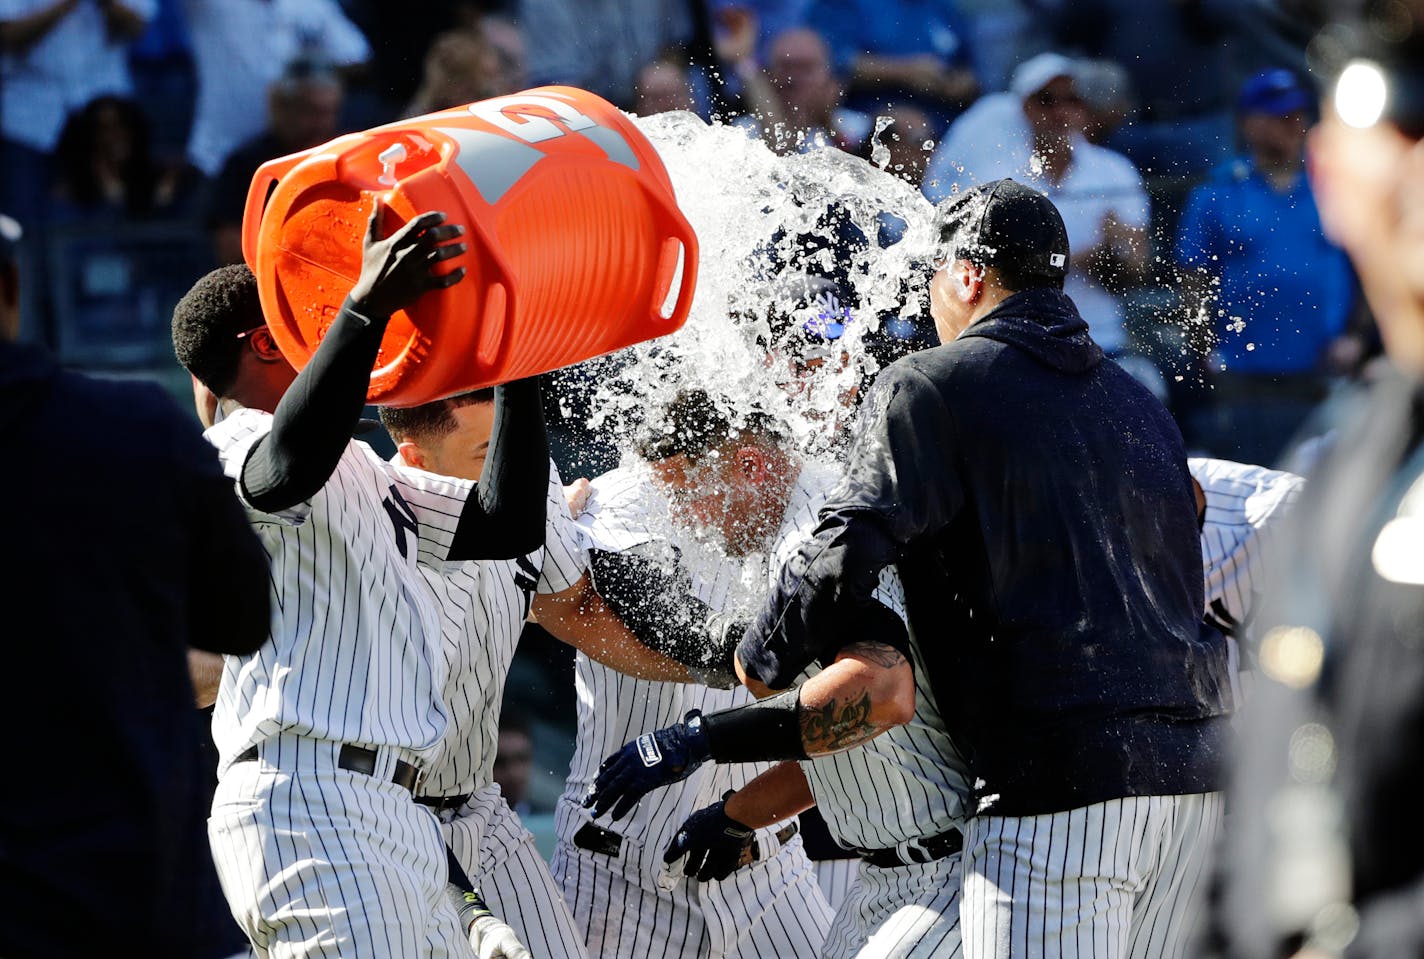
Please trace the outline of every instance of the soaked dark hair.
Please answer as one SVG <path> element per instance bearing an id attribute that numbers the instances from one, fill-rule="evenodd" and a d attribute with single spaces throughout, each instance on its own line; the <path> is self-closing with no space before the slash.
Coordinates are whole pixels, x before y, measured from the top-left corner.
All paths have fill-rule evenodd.
<path id="1" fill-rule="evenodd" d="M 236 380 L 241 352 L 246 347 L 239 334 L 265 324 L 256 279 L 246 264 L 233 264 L 214 270 L 197 281 L 176 305 L 172 319 L 172 337 L 176 356 L 181 365 L 217 396 L 225 396 Z"/>
<path id="2" fill-rule="evenodd" d="M 752 412 L 742 424 L 734 423 L 707 391 L 700 389 L 686 389 L 679 392 L 660 412 L 645 423 L 637 444 L 638 453 L 646 461 L 657 462 L 681 455 L 694 462 L 723 445 L 745 439 L 753 439 L 779 444 L 784 438 L 774 421 L 764 413 Z"/>

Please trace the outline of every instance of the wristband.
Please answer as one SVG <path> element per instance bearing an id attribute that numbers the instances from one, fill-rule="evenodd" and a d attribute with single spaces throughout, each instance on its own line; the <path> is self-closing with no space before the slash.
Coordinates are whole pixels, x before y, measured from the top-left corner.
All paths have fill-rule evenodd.
<path id="1" fill-rule="evenodd" d="M 701 723 L 711 758 L 720 763 L 762 761 L 798 760 L 807 758 L 801 736 L 799 689 L 792 689 L 743 706 L 702 716 Z"/>

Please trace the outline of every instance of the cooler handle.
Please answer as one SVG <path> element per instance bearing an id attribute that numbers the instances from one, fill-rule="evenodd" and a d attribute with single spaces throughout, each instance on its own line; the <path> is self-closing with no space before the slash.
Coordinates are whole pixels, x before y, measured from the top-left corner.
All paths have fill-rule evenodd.
<path id="1" fill-rule="evenodd" d="M 664 235 L 664 250 L 668 249 L 668 240 L 676 240 L 681 249 L 681 257 L 668 257 L 665 253 L 660 264 L 657 288 L 661 294 L 654 297 L 650 318 L 655 324 L 669 326 L 672 330 L 680 327 L 689 313 L 696 283 L 699 249 L 695 231 L 682 213 L 661 188 L 640 178 L 639 183 L 659 214 Z M 674 288 L 676 283 L 676 299 L 671 299 Z"/>

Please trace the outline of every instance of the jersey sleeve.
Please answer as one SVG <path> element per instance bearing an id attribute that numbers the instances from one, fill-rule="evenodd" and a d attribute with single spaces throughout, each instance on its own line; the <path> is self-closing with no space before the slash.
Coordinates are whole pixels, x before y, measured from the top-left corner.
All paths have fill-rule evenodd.
<path id="1" fill-rule="evenodd" d="M 576 584 L 588 569 L 588 554 L 583 544 L 579 528 L 570 513 L 564 494 L 564 486 L 556 468 L 551 461 L 547 509 L 547 528 L 543 562 L 537 592 L 543 594 L 563 592 Z"/>
<path id="2" fill-rule="evenodd" d="M 440 571 L 445 568 L 464 504 L 475 484 L 471 481 L 443 476 L 417 469 L 386 463 L 371 452 L 370 459 L 388 473 L 396 490 L 410 511 L 410 517 L 415 523 L 418 544 L 417 561 Z"/>
<path id="3" fill-rule="evenodd" d="M 205 437 L 217 450 L 224 474 L 232 480 L 233 488 L 251 523 L 272 524 L 295 527 L 302 525 L 310 514 L 312 506 L 311 499 L 274 512 L 265 511 L 253 505 L 243 488 L 242 479 L 243 468 L 258 441 L 270 433 L 273 419 L 270 414 L 252 409 L 242 409 L 234 412 L 205 432 Z"/>
<path id="4" fill-rule="evenodd" d="M 746 673 L 774 689 L 785 688 L 810 662 L 829 662 L 843 647 L 870 636 L 905 649 L 904 623 L 877 598 L 882 572 L 898 559 L 906 543 L 934 533 L 949 524 L 963 504 L 963 494 L 955 461 L 957 444 L 951 416 L 936 386 L 912 366 L 904 362 L 888 368 L 870 394 L 851 454 L 846 478 L 821 511 L 817 530 L 780 568 L 773 592 L 739 645 L 738 656 Z"/>

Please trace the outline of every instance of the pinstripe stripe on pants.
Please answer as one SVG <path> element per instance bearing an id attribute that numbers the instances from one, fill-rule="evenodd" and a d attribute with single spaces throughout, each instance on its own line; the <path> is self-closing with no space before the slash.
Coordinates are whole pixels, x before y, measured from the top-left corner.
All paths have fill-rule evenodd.
<path id="1" fill-rule="evenodd" d="M 961 862 L 958 854 L 930 862 L 884 869 L 860 863 L 855 882 L 847 892 L 831 928 L 821 959 L 957 959 L 961 956 L 960 923 Z"/>
<path id="2" fill-rule="evenodd" d="M 379 778 L 335 767 L 335 744 L 283 735 L 264 744 L 262 761 L 237 763 L 225 771 L 217 789 L 209 824 L 209 837 L 223 890 L 235 918 L 263 959 L 414 957 L 445 959 L 470 956 L 469 946 L 457 932 L 458 921 L 445 893 L 445 857 L 437 820 L 401 787 Z M 387 777 L 394 759 L 384 754 L 377 771 Z"/>
<path id="3" fill-rule="evenodd" d="M 588 959 L 582 936 L 532 836 L 504 800 L 497 785 L 489 785 L 478 792 L 441 828 L 446 840 L 496 916 L 510 925 L 536 959 Z"/>
<path id="4" fill-rule="evenodd" d="M 1025 817 L 980 816 L 966 825 L 964 894 L 961 906 L 965 955 L 971 959 L 1007 959 L 1011 957 L 1051 957 L 1105 959 L 1177 959 L 1182 956 L 1198 916 L 1202 883 L 1221 827 L 1223 804 L 1220 792 L 1195 795 L 1128 797 L 1061 812 Z"/>
<path id="5" fill-rule="evenodd" d="M 798 959 L 819 956 L 831 917 L 797 838 L 777 855 L 733 873 L 726 881 L 700 884 L 666 875 L 660 883 L 621 862 L 560 841 L 551 867 L 586 941 L 590 957 L 638 956 L 642 959 Z"/>
<path id="6" fill-rule="evenodd" d="M 843 859 L 813 860 L 813 865 L 819 887 L 828 904 L 833 911 L 838 911 L 847 893 L 855 882 L 860 862 L 857 858 Z"/>

